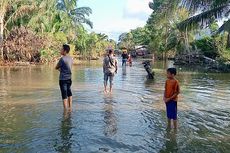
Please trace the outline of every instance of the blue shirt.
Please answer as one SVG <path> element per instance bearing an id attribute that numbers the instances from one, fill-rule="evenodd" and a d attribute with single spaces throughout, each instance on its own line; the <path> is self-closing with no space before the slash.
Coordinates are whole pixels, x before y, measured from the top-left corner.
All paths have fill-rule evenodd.
<path id="1" fill-rule="evenodd" d="M 59 80 L 67 80 L 71 79 L 72 72 L 71 72 L 73 61 L 72 57 L 68 56 L 64 56 L 59 60 L 58 65 L 59 68 L 60 66 L 60 73 Z"/>

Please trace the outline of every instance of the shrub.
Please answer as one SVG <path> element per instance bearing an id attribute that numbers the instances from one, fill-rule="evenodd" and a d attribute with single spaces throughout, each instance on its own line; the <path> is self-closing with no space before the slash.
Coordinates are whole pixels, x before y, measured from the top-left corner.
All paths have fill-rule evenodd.
<path id="1" fill-rule="evenodd" d="M 215 39 L 211 37 L 205 37 L 205 38 L 198 40 L 194 41 L 192 44 L 192 45 L 197 47 L 197 49 L 199 49 L 203 55 L 204 55 L 210 58 L 215 59 L 219 56 L 218 48 L 217 48 Z"/>

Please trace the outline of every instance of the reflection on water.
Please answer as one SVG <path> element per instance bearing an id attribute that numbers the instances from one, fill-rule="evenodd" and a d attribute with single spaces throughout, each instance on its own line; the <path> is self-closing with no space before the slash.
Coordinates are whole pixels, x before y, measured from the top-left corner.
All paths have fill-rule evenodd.
<path id="1" fill-rule="evenodd" d="M 103 78 L 101 62 L 82 65 L 73 66 L 73 112 L 63 112 L 63 108 L 58 83 L 58 72 L 54 70 L 54 66 L 44 66 L 8 68 L 0 68 L 0 152 L 8 153 L 15 152 L 43 152 L 80 152 L 84 153 L 93 152 L 120 152 L 124 153 L 135 152 L 141 153 L 150 152 L 177 152 L 182 153 L 187 152 L 224 153 L 228 153 L 230 149 L 230 74 L 217 74 L 207 73 L 191 70 L 179 69 L 177 78 L 180 82 L 182 91 L 178 104 L 179 126 L 178 131 L 166 131 L 166 124 L 165 105 L 162 101 L 162 97 L 165 79 L 165 68 L 172 66 L 171 62 L 167 63 L 155 62 L 155 80 L 146 80 L 146 73 L 143 67 L 141 60 L 134 61 L 133 67 L 121 67 L 114 79 L 114 91 L 112 95 L 105 95 L 103 92 Z"/>
<path id="2" fill-rule="evenodd" d="M 160 153 L 162 153 L 177 152 L 178 148 L 177 147 L 177 131 L 175 130 L 169 131 L 171 130 L 167 130 L 167 131 L 165 135 L 165 144 L 164 149 L 163 147 L 160 151 Z"/>
<path id="3" fill-rule="evenodd" d="M 60 141 L 54 146 L 56 151 L 59 152 L 63 153 L 64 152 L 71 152 L 71 148 L 72 144 L 71 139 L 73 134 L 71 130 L 72 128 L 72 123 L 71 112 L 69 111 L 64 111 L 63 115 L 63 119 L 62 119 L 60 127 L 60 131 L 59 135 L 60 137 Z"/>
<path id="4" fill-rule="evenodd" d="M 122 69 L 122 74 L 124 77 L 127 73 L 127 71 L 126 67 L 123 66 Z"/>
<path id="5" fill-rule="evenodd" d="M 117 121 L 116 116 L 113 111 L 113 106 L 114 108 L 113 104 L 114 100 L 113 102 L 113 97 L 110 95 L 109 97 L 105 97 L 104 100 L 105 105 L 104 108 L 104 117 L 105 127 L 104 132 L 105 136 L 109 137 L 114 136 L 117 132 L 117 123 L 116 123 Z"/>

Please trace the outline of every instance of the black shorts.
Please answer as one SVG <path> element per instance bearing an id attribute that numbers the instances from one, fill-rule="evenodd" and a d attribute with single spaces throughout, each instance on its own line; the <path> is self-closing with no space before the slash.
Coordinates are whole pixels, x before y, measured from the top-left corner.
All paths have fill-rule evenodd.
<path id="1" fill-rule="evenodd" d="M 71 87 L 72 84 L 72 80 L 70 79 L 68 80 L 59 80 L 59 82 L 62 98 L 63 100 L 68 98 L 68 97 L 72 96 Z"/>

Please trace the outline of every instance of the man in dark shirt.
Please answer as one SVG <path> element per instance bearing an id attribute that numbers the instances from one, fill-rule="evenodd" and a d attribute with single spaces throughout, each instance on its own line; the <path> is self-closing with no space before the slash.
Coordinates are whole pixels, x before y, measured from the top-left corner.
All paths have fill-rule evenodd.
<path id="1" fill-rule="evenodd" d="M 129 57 L 128 56 L 127 52 L 125 50 L 122 54 L 122 66 L 126 66 L 127 61 Z"/>
<path id="2" fill-rule="evenodd" d="M 71 78 L 72 72 L 71 72 L 73 61 L 72 56 L 71 58 L 68 54 L 70 50 L 70 49 L 69 45 L 63 45 L 63 47 L 60 53 L 61 53 L 62 57 L 59 61 L 56 67 L 56 69 L 60 71 L 59 82 L 61 93 L 63 101 L 63 105 L 65 110 L 68 108 L 71 109 L 72 107 L 72 95 L 71 88 L 72 82 Z"/>

